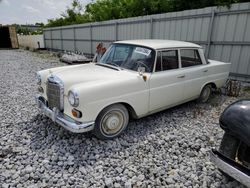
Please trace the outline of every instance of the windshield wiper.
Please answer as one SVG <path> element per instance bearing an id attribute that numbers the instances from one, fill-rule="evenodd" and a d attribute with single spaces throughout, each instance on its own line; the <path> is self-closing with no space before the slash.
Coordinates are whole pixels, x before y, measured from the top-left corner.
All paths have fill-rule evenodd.
<path id="1" fill-rule="evenodd" d="M 121 70 L 117 64 L 117 67 L 112 66 L 112 64 L 104 63 L 96 63 L 96 65 L 105 67 L 109 68 L 120 71 Z"/>
<path id="2" fill-rule="evenodd" d="M 109 64 L 117 67 L 121 67 L 115 63 L 111 62 L 107 62 L 106 64 Z"/>

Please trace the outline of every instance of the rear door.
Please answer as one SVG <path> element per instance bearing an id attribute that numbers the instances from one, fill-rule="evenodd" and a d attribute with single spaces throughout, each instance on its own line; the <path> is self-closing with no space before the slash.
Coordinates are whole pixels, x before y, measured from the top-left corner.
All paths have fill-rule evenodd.
<path id="1" fill-rule="evenodd" d="M 150 80 L 150 97 L 149 108 L 151 112 L 156 110 L 170 106 L 180 102 L 182 100 L 183 94 L 184 84 L 185 78 L 184 76 L 179 69 L 180 63 L 179 54 L 178 56 L 179 51 L 176 49 L 172 50 L 168 50 L 158 51 L 157 54 L 157 59 L 155 67 L 155 71 L 152 74 Z"/>
<path id="2" fill-rule="evenodd" d="M 202 63 L 202 61 L 199 50 L 197 49 L 180 49 L 181 67 L 181 69 L 184 75 L 185 75 L 184 94 L 183 98 L 186 100 L 191 99 L 197 98 L 200 94 L 201 88 L 206 81 L 207 73 L 208 70 L 206 65 Z"/>

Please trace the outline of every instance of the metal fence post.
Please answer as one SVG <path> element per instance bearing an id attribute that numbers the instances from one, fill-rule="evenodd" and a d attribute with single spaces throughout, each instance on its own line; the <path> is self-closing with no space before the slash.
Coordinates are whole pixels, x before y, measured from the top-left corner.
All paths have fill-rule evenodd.
<path id="1" fill-rule="evenodd" d="M 149 35 L 150 37 L 148 38 L 153 39 L 153 21 L 154 21 L 152 17 L 150 19 L 150 30 Z"/>
<path id="2" fill-rule="evenodd" d="M 43 29 L 43 36 L 44 48 L 47 48 L 45 35 L 45 31 Z"/>
<path id="3" fill-rule="evenodd" d="M 92 41 L 92 25 L 90 23 L 90 44 L 91 50 L 90 51 L 92 57 L 93 53 L 91 52 L 93 52 L 92 48 L 93 48 L 92 44 L 93 46 Z"/>
<path id="4" fill-rule="evenodd" d="M 118 24 L 119 23 L 115 22 L 115 41 L 119 40 L 118 39 Z"/>
<path id="5" fill-rule="evenodd" d="M 51 46 L 51 50 L 53 50 L 53 43 L 52 34 L 52 30 L 50 30 L 50 36 Z"/>
<path id="6" fill-rule="evenodd" d="M 62 52 L 63 50 L 63 39 L 62 32 L 62 28 L 60 28 L 60 33 L 61 47 Z"/>
<path id="7" fill-rule="evenodd" d="M 73 27 L 73 35 L 74 47 L 74 51 L 76 51 L 76 34 L 75 27 Z"/>
<path id="8" fill-rule="evenodd" d="M 208 30 L 207 46 L 206 50 L 205 55 L 208 59 L 209 55 L 211 43 L 212 41 L 211 42 L 213 30 L 213 26 L 215 14 L 215 10 L 213 9 L 211 13 L 211 18 Z"/>

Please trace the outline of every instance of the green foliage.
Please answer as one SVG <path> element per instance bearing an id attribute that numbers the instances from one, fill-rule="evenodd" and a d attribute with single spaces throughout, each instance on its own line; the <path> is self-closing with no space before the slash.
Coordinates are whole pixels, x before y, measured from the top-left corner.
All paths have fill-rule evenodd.
<path id="1" fill-rule="evenodd" d="M 31 32 L 31 35 L 38 35 L 43 34 L 43 28 L 41 28 L 37 30 Z"/>
<path id="2" fill-rule="evenodd" d="M 161 13 L 170 11 L 170 1 L 162 0 L 118 0 L 120 1 L 114 0 L 98 0 L 94 3 L 88 4 L 86 7 L 86 11 L 85 11 L 90 17 L 92 21 L 102 21 L 111 19 L 115 19 L 131 17 L 153 14 Z"/>
<path id="3" fill-rule="evenodd" d="M 16 30 L 17 34 L 24 35 L 36 35 L 43 34 L 43 28 L 44 24 L 42 23 L 37 23 L 34 25 L 40 26 L 40 28 L 36 30 L 32 30 L 27 27 L 16 24 L 13 24 L 11 25 L 16 27 Z"/>
<path id="4" fill-rule="evenodd" d="M 41 22 L 41 23 L 38 22 L 34 24 L 37 26 L 44 27 L 44 23 Z"/>
<path id="5" fill-rule="evenodd" d="M 243 2 L 249 2 L 249 0 L 195 0 L 133 0 L 96 0 L 95 2 L 89 3 L 85 8 L 85 12 L 78 0 L 73 0 L 71 7 L 67 7 L 67 9 L 65 13 L 61 15 L 62 17 L 54 19 L 48 20 L 46 27 L 51 27 L 67 25 L 73 24 L 77 24 L 90 22 L 101 21 L 124 18 L 162 13 L 192 9 L 202 8 L 210 6 L 226 6 L 229 8 L 232 3 Z"/>
<path id="6" fill-rule="evenodd" d="M 31 29 L 24 27 L 19 26 L 21 25 L 16 25 L 16 30 L 18 34 L 25 35 L 30 35 L 32 31 L 33 30 L 29 30 Z"/>
<path id="7" fill-rule="evenodd" d="M 73 0 L 71 7 L 67 7 L 66 12 L 61 15 L 62 17 L 54 19 L 49 19 L 47 24 L 46 27 L 51 27 L 67 25 L 76 24 L 85 23 L 90 21 L 90 18 L 89 20 L 88 15 L 84 14 L 82 5 L 80 4 L 78 0 Z"/>

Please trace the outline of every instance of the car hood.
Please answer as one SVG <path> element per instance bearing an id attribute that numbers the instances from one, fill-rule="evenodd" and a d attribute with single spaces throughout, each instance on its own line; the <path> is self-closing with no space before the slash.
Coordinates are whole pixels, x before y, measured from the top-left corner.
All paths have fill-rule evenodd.
<path id="1" fill-rule="evenodd" d="M 65 92 L 69 89 L 75 85 L 82 83 L 84 83 L 95 82 L 95 83 L 99 82 L 100 84 L 104 82 L 109 82 L 113 80 L 121 80 L 128 79 L 137 75 L 139 75 L 137 73 L 132 71 L 126 70 L 116 70 L 115 68 L 111 68 L 97 65 L 93 63 L 88 63 L 90 64 L 68 66 L 63 68 L 64 69 L 54 69 L 50 70 L 50 75 L 49 73 L 48 77 L 53 76 L 57 77 L 63 82 L 65 90 Z"/>

